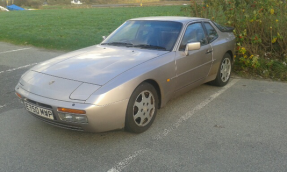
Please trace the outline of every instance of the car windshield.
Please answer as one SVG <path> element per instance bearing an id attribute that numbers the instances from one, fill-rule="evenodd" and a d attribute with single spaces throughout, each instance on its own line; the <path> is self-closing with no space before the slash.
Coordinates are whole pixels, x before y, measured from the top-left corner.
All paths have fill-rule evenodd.
<path id="1" fill-rule="evenodd" d="M 171 51 L 176 43 L 177 39 L 182 27 L 182 24 L 178 22 L 166 21 L 145 21 L 131 20 L 126 22 L 115 32 L 102 43 L 102 45 L 124 46 L 129 47 L 133 47 L 149 49 L 154 49 L 166 51 Z"/>

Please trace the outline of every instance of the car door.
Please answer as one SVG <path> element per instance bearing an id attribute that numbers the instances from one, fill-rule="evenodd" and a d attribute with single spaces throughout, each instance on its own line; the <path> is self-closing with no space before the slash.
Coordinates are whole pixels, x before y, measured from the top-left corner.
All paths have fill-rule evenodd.
<path id="1" fill-rule="evenodd" d="M 179 49 L 176 54 L 176 68 L 177 66 L 176 75 L 176 81 L 177 79 L 176 87 L 176 91 L 186 86 L 194 83 L 198 81 L 202 80 L 207 77 L 208 74 L 211 67 L 212 61 L 212 48 L 210 44 L 208 44 L 207 38 L 201 22 L 193 23 L 187 26 L 185 33 L 182 39 L 180 44 Z M 189 51 L 188 55 L 186 55 L 185 50 L 187 44 L 194 42 L 200 42 L 202 47 L 198 50 Z"/>

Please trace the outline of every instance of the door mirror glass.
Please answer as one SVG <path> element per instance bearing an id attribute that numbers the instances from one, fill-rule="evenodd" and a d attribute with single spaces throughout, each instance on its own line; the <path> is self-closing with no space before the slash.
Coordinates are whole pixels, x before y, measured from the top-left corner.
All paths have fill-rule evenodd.
<path id="1" fill-rule="evenodd" d="M 188 55 L 189 55 L 189 51 L 198 50 L 201 48 L 201 43 L 199 42 L 192 42 L 194 43 L 189 43 L 186 45 L 185 54 Z"/>

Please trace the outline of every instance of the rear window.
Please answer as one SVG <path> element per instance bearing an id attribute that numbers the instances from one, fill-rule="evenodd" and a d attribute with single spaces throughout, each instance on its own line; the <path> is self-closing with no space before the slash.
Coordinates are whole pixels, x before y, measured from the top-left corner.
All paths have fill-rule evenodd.
<path id="1" fill-rule="evenodd" d="M 222 32 L 231 32 L 235 29 L 232 27 L 224 26 L 217 23 L 213 21 L 211 22 Z"/>

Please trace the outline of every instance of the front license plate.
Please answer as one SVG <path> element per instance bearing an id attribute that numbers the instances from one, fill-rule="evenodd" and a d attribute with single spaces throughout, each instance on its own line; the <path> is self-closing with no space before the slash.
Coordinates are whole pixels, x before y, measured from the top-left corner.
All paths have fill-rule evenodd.
<path id="1" fill-rule="evenodd" d="M 40 116 L 50 119 L 54 120 L 54 118 L 52 110 L 47 109 L 37 106 L 34 105 L 27 102 L 24 102 L 26 110 Z"/>

